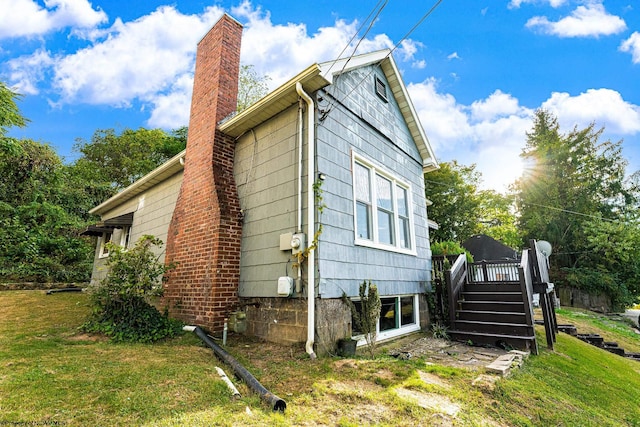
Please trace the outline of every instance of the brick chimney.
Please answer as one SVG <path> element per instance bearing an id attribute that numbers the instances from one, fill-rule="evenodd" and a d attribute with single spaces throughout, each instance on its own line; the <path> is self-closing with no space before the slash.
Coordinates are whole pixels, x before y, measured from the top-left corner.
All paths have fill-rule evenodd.
<path id="1" fill-rule="evenodd" d="M 169 307 L 171 315 L 188 323 L 203 326 L 212 331 L 221 331 L 230 306 L 236 302 L 239 278 L 241 226 L 241 214 L 233 172 L 235 141 L 218 131 L 217 123 L 236 109 L 242 25 L 225 13 L 198 44 L 183 181 L 168 232 L 165 258 L 167 263 L 177 263 L 177 268 L 169 273 L 165 284 L 164 301 Z"/>

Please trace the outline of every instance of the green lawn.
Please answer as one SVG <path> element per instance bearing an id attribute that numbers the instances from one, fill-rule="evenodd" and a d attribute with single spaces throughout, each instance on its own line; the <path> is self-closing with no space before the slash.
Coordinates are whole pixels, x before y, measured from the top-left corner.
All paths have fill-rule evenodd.
<path id="1" fill-rule="evenodd" d="M 0 426 L 32 422 L 36 425 L 123 426 L 140 425 L 157 426 L 319 425 L 460 425 L 497 426 L 526 425 L 603 426 L 640 425 L 640 363 L 605 352 L 564 334 L 559 334 L 554 353 L 545 349 L 544 336 L 540 335 L 541 354 L 529 358 L 523 367 L 508 378 L 499 380 L 494 388 L 471 385 L 480 372 L 429 364 L 418 358 L 402 361 L 382 354 L 374 360 L 361 357 L 351 360 L 325 358 L 311 361 L 300 347 L 277 346 L 232 336 L 227 349 L 271 391 L 287 401 L 285 414 L 274 413 L 256 395 L 234 379 L 243 397 L 234 401 L 214 369 L 222 366 L 233 380 L 233 374 L 192 334 L 156 345 L 113 344 L 102 339 L 81 334 L 77 329 L 88 314 L 87 296 L 76 293 L 45 294 L 39 291 L 0 291 Z M 600 326 L 586 315 L 562 312 L 561 323 L 571 323 L 573 316 L 598 331 L 606 326 L 607 340 L 614 338 L 631 351 L 640 348 L 640 340 L 625 324 Z"/>

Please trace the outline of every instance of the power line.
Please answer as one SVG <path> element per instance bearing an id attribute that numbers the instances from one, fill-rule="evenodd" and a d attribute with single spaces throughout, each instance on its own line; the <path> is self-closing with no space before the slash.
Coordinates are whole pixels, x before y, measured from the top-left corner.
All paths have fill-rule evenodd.
<path id="1" fill-rule="evenodd" d="M 388 58 L 398 47 L 401 43 L 405 40 L 423 23 L 425 19 L 431 15 L 442 2 L 444 0 L 437 0 L 434 4 L 419 20 L 400 40 L 389 52 L 383 59 Z M 358 88 L 365 80 L 369 78 L 373 71 L 373 69 L 365 76 L 341 99 L 339 99 L 339 102 L 342 103 L 352 94 L 354 90 Z M 326 117 L 330 110 L 324 115 Z"/>
<path id="2" fill-rule="evenodd" d="M 611 222 L 621 222 L 620 220 L 604 218 L 600 216 L 589 214 L 584 213 L 556 207 L 529 202 L 524 202 L 522 203 L 530 205 L 558 211 L 586 217 L 599 220 Z"/>
<path id="3" fill-rule="evenodd" d="M 349 47 L 354 40 L 358 35 L 364 26 L 369 20 L 375 11 L 383 0 L 380 0 L 374 7 L 369 14 L 362 24 L 353 35 L 340 53 L 329 68 L 328 71 L 329 73 L 333 67 Z M 371 28 L 372 28 L 376 18 L 377 18 L 386 5 L 389 0 L 384 0 L 384 4 L 378 11 L 375 16 L 371 21 L 367 30 L 357 43 L 356 48 L 348 58 L 347 63 L 353 56 L 357 48 Z"/>

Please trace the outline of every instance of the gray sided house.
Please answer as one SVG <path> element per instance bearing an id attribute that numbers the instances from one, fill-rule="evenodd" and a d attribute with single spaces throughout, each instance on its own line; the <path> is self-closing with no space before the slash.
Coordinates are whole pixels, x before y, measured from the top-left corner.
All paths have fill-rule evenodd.
<path id="1" fill-rule="evenodd" d="M 127 247 L 134 244 L 142 235 L 153 235 L 166 242 L 167 232 L 182 181 L 184 156 L 182 152 L 116 195 L 92 209 L 90 213 L 102 216 L 102 221 L 87 228 L 83 234 L 98 236 L 94 260 L 91 283 L 95 284 L 105 276 L 108 256 L 104 243 L 111 242 Z M 164 260 L 164 248 L 158 253 L 160 260 Z"/>
<path id="2" fill-rule="evenodd" d="M 426 328 L 428 317 L 424 294 L 431 279 L 431 256 L 423 174 L 438 167 L 436 159 L 415 112 L 390 51 L 384 50 L 336 61 L 311 65 L 243 112 L 219 121 L 215 133 L 213 153 L 194 150 L 201 142 L 199 103 L 199 86 L 203 72 L 224 73 L 202 65 L 201 55 L 215 36 L 218 23 L 199 45 L 187 150 L 93 210 L 104 218 L 97 229 L 122 216 L 132 217 L 129 242 L 146 233 L 167 239 L 167 261 L 179 260 L 185 268 L 171 273 L 166 286 L 165 301 L 174 315 L 219 333 L 226 319 L 233 330 L 281 343 L 305 343 L 308 354 L 331 352 L 338 339 L 359 333 L 353 329 L 349 310 L 342 300 L 343 293 L 357 302 L 359 286 L 365 280 L 377 285 L 383 303 L 379 324 L 379 339 L 388 339 Z M 202 197 L 188 198 L 203 187 L 188 183 L 196 169 L 212 167 L 212 181 L 225 181 L 224 188 L 216 187 L 205 208 L 214 212 L 205 225 L 191 226 L 190 210 L 199 218 L 197 202 Z M 100 277 L 100 247 L 98 243 L 93 279 Z M 226 152 L 232 155 L 227 175 L 221 170 Z M 226 151 L 215 146 L 227 140 L 232 148 Z M 217 86 L 202 93 L 217 93 Z M 208 248 L 202 242 L 218 241 Z M 118 239 L 116 233 L 103 235 Z"/>

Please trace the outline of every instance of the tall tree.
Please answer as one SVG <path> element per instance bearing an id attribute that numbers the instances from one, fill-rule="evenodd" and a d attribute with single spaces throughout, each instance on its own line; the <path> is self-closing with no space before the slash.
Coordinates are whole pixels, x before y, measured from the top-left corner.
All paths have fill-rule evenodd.
<path id="1" fill-rule="evenodd" d="M 3 178 L 0 182 L 0 281 L 87 281 L 90 275 L 93 246 L 87 239 L 78 237 L 79 230 L 85 225 L 86 210 L 78 216 L 78 205 L 87 209 L 87 203 L 82 204 L 83 196 L 68 179 L 67 170 L 55 152 L 48 145 L 25 139 L 13 141 L 17 149 L 0 152 L 0 174 Z"/>
<path id="2" fill-rule="evenodd" d="M 238 88 L 238 92 L 237 111 L 239 112 L 244 110 L 263 97 L 268 93 L 268 83 L 270 79 L 269 75 L 261 76 L 257 73 L 252 65 L 242 65 L 240 68 Z"/>
<path id="3" fill-rule="evenodd" d="M 512 248 L 518 249 L 522 247 L 522 240 L 517 225 L 517 218 L 515 214 L 515 203 L 514 196 L 510 194 L 502 194 L 492 190 L 484 190 L 478 192 L 479 204 L 479 224 L 478 233 L 485 234 Z"/>
<path id="4" fill-rule="evenodd" d="M 15 139 L 7 136 L 6 135 L 10 127 L 23 127 L 27 125 L 27 120 L 21 113 L 17 105 L 16 101 L 20 99 L 21 95 L 13 91 L 0 81 L 0 151 L 14 151 L 18 149 Z"/>
<path id="5" fill-rule="evenodd" d="M 136 130 L 126 129 L 119 134 L 113 129 L 97 130 L 89 141 L 79 139 L 73 148 L 82 155 L 74 164 L 77 174 L 83 176 L 86 180 L 97 184 L 102 183 L 108 183 L 112 188 L 114 192 L 125 188 L 186 148 L 186 128 L 180 128 L 169 134 L 160 129 L 148 129 L 140 128 Z"/>
<path id="6" fill-rule="evenodd" d="M 479 223 L 480 215 L 479 210 L 480 202 L 477 196 L 480 174 L 475 169 L 475 165 L 467 166 L 460 165 L 456 161 L 440 163 L 440 168 L 425 175 L 425 183 L 426 197 L 433 203 L 428 209 L 428 217 L 439 225 L 438 229 L 431 232 L 432 241 L 452 241 L 461 242 L 479 231 Z"/>
<path id="7" fill-rule="evenodd" d="M 603 280 L 587 270 L 595 265 L 592 251 L 594 247 L 590 240 L 594 232 L 586 225 L 591 221 L 627 221 L 637 209 L 640 192 L 637 185 L 625 177 L 627 163 L 621 153 L 621 142 L 599 141 L 604 129 L 596 130 L 594 123 L 582 129 L 575 128 L 564 136 L 560 133 L 557 119 L 549 111 L 539 110 L 535 114 L 533 129 L 527 136 L 526 146 L 521 155 L 527 167 L 524 175 L 515 185 L 520 216 L 520 228 L 525 239 L 547 239 L 554 247 L 555 255 L 551 257 L 552 267 L 557 274 L 563 272 L 572 274 L 556 277 L 564 277 L 574 285 L 584 282 L 584 277 L 578 280 L 576 274 L 585 273 L 594 281 Z M 601 272 L 612 273 L 605 268 Z"/>

